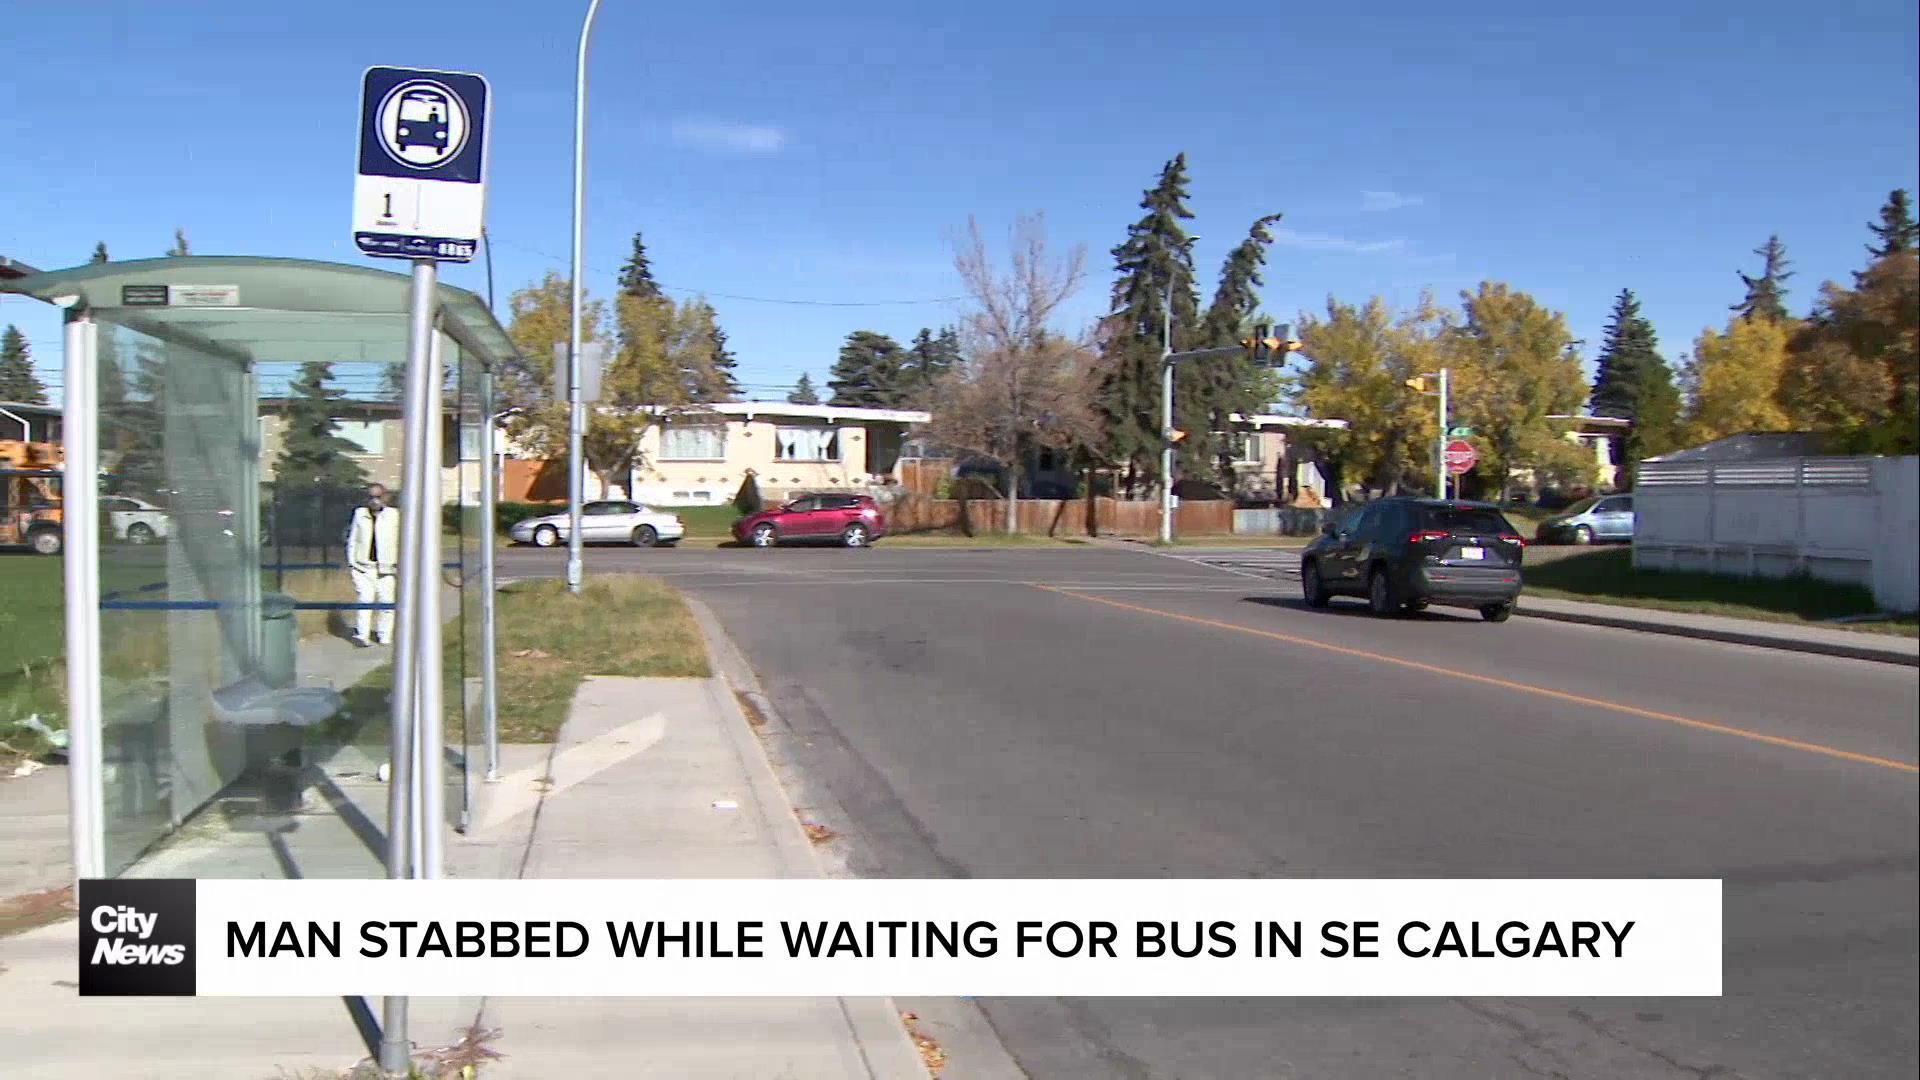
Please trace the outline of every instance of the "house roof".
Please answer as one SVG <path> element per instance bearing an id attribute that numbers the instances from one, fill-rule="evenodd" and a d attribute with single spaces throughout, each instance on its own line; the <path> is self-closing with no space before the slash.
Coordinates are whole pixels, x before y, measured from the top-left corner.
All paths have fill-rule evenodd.
<path id="1" fill-rule="evenodd" d="M 0 254 L 0 279 L 13 279 L 39 273 L 37 269 L 4 254 Z"/>
<path id="2" fill-rule="evenodd" d="M 932 415 L 927 411 L 820 405 L 803 405 L 784 402 L 749 402 L 718 403 L 702 406 L 702 409 L 730 416 L 737 416 L 750 420 L 760 415 L 771 415 L 840 421 L 891 422 L 905 424 L 928 423 Z"/>
<path id="3" fill-rule="evenodd" d="M 0 400 L 0 409 L 20 414 L 47 417 L 58 417 L 62 415 L 62 408 L 55 406 Z"/>
<path id="4" fill-rule="evenodd" d="M 1579 428 L 1591 433 L 1603 431 L 1624 431 L 1632 427 L 1632 421 L 1626 418 L 1606 417 L 1587 414 L 1550 414 L 1546 419 L 1560 421 L 1572 421 Z"/>
<path id="5" fill-rule="evenodd" d="M 1257 429 L 1272 427 L 1284 427 L 1330 429 L 1346 429 L 1350 424 L 1345 419 L 1313 418 L 1273 414 L 1254 414 L 1250 415 L 1235 413 L 1229 417 L 1235 423 L 1246 423 Z"/>
<path id="6" fill-rule="evenodd" d="M 1649 458 L 1646 462 L 1707 462 L 1761 460 L 1799 457 L 1822 456 L 1824 452 L 1820 434 L 1807 432 L 1756 433 L 1750 432 L 1733 435 L 1697 446 Z"/>

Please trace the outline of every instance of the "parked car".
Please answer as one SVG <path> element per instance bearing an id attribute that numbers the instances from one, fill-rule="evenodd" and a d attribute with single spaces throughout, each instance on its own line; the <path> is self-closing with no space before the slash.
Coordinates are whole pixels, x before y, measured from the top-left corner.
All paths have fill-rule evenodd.
<path id="1" fill-rule="evenodd" d="M 886 534 L 886 519 L 879 505 L 872 497 L 864 495 L 821 494 L 799 496 L 779 507 L 744 516 L 733 524 L 733 534 L 736 540 L 757 547 L 771 547 L 786 541 L 832 542 L 848 547 L 865 547 Z"/>
<path id="2" fill-rule="evenodd" d="M 1304 601 L 1312 608 L 1324 608 L 1335 595 L 1365 596 L 1374 615 L 1385 616 L 1435 603 L 1476 607 L 1487 621 L 1504 622 L 1511 614 L 1522 589 L 1521 570 L 1524 540 L 1497 507 L 1482 503 L 1394 496 L 1371 502 L 1349 517 L 1324 524 L 1322 532 L 1302 553 L 1301 577 Z"/>
<path id="3" fill-rule="evenodd" d="M 1536 531 L 1536 540 L 1546 543 L 1570 543 L 1583 545 L 1601 541 L 1632 541 L 1635 529 L 1635 519 L 1632 494 L 1620 494 L 1584 500 L 1571 506 L 1566 512 L 1541 522 Z"/>
<path id="4" fill-rule="evenodd" d="M 103 496 L 100 501 L 100 506 L 109 528 L 112 539 L 138 545 L 149 544 L 166 539 L 169 533 L 167 512 L 159 507 L 139 499 L 123 496 Z"/>
<path id="5" fill-rule="evenodd" d="M 582 543 L 627 543 L 640 547 L 672 546 L 685 536 L 684 524 L 678 516 L 626 500 L 606 500 L 585 503 L 582 508 Z M 524 519 L 510 527 L 509 535 L 514 541 L 541 547 L 553 547 L 569 540 L 569 515 L 562 513 Z"/>

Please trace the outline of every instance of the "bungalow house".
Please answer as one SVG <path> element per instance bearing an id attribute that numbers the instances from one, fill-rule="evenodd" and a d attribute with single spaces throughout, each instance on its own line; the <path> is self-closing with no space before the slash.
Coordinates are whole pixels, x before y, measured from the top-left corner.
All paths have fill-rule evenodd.
<path id="1" fill-rule="evenodd" d="M 800 491 L 871 491 L 884 489 L 893 481 L 908 427 L 929 421 L 928 412 L 772 402 L 730 402 L 700 406 L 697 410 L 668 416 L 649 428 L 641 439 L 639 461 L 628 478 L 624 493 L 637 501 L 660 506 L 720 505 L 731 499 L 750 470 L 764 500 L 776 501 Z M 501 491 L 503 500 L 547 501 L 566 498 L 564 462 L 542 460 L 510 446 Z M 588 497 L 604 497 L 598 477 L 589 472 L 586 481 Z"/>

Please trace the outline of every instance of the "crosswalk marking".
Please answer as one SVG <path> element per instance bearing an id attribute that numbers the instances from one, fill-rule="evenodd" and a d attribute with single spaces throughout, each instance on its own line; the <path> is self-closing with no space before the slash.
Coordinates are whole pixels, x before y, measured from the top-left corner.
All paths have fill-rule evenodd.
<path id="1" fill-rule="evenodd" d="M 1198 553 L 1186 553 L 1170 555 L 1174 558 L 1214 569 L 1243 576 L 1281 580 L 1294 580 L 1300 576 L 1300 557 L 1298 551 L 1266 549 L 1225 549 Z"/>

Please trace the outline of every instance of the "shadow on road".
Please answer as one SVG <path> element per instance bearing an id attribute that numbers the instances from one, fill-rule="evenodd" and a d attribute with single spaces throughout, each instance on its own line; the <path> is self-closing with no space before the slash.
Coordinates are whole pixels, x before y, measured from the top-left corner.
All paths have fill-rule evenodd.
<path id="1" fill-rule="evenodd" d="M 1258 596 L 1242 597 L 1243 602 L 1315 615 L 1373 620 L 1377 618 L 1364 602 L 1334 600 L 1324 609 L 1312 609 L 1300 597 Z M 1402 622 L 1455 622 L 1470 617 L 1478 621 L 1478 612 L 1470 608 L 1451 609 L 1437 606 L 1417 611 L 1403 612 L 1390 617 L 1385 621 Z"/>

